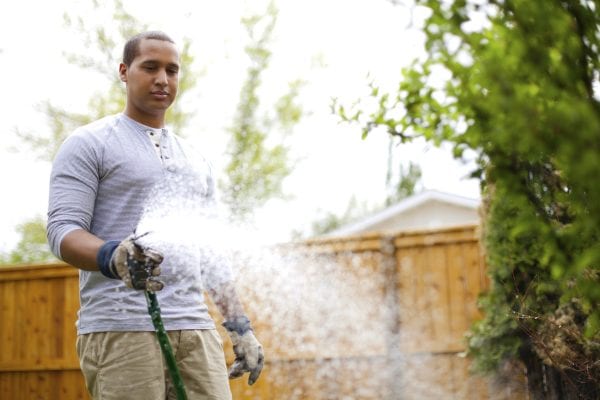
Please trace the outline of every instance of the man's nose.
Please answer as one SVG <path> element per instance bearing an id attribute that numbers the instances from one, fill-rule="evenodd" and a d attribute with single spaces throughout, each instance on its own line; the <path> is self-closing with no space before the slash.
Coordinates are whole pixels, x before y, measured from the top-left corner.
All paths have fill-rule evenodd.
<path id="1" fill-rule="evenodd" d="M 168 81 L 167 77 L 167 73 L 165 69 L 159 69 L 158 73 L 156 75 L 155 79 L 157 84 L 164 86 L 167 85 Z"/>

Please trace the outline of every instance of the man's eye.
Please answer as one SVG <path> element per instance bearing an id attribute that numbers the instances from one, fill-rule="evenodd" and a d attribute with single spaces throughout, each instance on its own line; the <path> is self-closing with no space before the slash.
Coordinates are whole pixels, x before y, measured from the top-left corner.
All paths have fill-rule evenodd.
<path id="1" fill-rule="evenodd" d="M 172 75 L 177 74 L 178 72 L 178 70 L 176 69 L 168 69 L 167 72 Z"/>
<path id="2" fill-rule="evenodd" d="M 153 66 L 144 66 L 143 68 L 148 71 L 153 71 L 157 68 Z"/>

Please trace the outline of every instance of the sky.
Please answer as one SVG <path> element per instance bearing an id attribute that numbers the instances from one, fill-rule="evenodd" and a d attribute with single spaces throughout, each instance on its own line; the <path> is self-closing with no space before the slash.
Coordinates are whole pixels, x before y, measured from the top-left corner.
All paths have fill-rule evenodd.
<path id="1" fill-rule="evenodd" d="M 258 214 L 259 222 L 267 235 L 284 241 L 292 230 L 307 231 L 311 222 L 328 212 L 342 214 L 353 196 L 361 203 L 373 206 L 382 202 L 385 195 L 385 179 L 389 138 L 378 131 L 362 141 L 360 127 L 342 123 L 330 110 L 331 98 L 350 104 L 368 93 L 368 81 L 373 80 L 384 88 L 393 89 L 400 79 L 400 69 L 422 53 L 423 36 L 417 27 L 423 14 L 407 6 L 393 5 L 388 0 L 316 0 L 290 1 L 278 0 L 279 15 L 271 47 L 273 55 L 259 92 L 261 103 L 266 107 L 282 94 L 290 81 L 304 80 L 299 99 L 306 114 L 289 139 L 296 166 L 284 185 L 288 200 L 273 200 Z M 64 25 L 62 14 L 81 15 L 90 27 L 100 23 L 108 29 L 113 25 L 109 6 L 93 11 L 90 0 L 24 0 L 17 2 L 0 2 L 3 23 L 0 27 L 0 70 L 3 81 L 4 96 L 0 96 L 4 133 L 0 148 L 0 170 L 2 185 L 0 201 L 0 252 L 12 248 L 18 239 L 15 227 L 26 220 L 46 213 L 50 164 L 36 159 L 29 149 L 16 139 L 16 129 L 42 136 L 50 133 L 44 116 L 39 110 L 39 104 L 46 99 L 68 111 L 85 112 L 89 97 L 104 90 L 106 82 L 99 76 L 68 63 L 63 51 L 85 54 L 87 49 L 80 35 Z M 153 29 L 163 30 L 179 42 L 185 37 L 190 38 L 195 61 L 190 70 L 200 76 L 196 90 L 186 98 L 185 106 L 195 113 L 187 135 L 219 170 L 223 165 L 227 142 L 226 129 L 231 122 L 248 65 L 244 52 L 247 36 L 240 23 L 241 17 L 264 9 L 265 1 L 259 0 L 211 2 L 180 0 L 169 2 L 123 0 L 125 9 Z M 424 187 L 473 198 L 480 196 L 477 180 L 465 178 L 472 167 L 453 159 L 448 148 L 440 148 L 424 143 L 396 146 L 393 159 L 406 165 L 411 161 L 419 164 L 423 172 L 422 183 Z"/>

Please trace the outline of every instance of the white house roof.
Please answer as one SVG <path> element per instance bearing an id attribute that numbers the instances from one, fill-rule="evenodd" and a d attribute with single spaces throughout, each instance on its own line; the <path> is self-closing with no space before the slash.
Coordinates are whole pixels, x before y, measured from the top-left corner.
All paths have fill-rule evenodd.
<path id="1" fill-rule="evenodd" d="M 402 214 L 407 214 L 426 204 L 435 202 L 470 210 L 476 213 L 480 204 L 480 200 L 432 190 L 426 190 L 409 197 L 385 209 L 358 221 L 343 226 L 325 235 L 326 236 L 343 236 L 372 230 L 372 228 L 385 221 L 396 217 Z"/>

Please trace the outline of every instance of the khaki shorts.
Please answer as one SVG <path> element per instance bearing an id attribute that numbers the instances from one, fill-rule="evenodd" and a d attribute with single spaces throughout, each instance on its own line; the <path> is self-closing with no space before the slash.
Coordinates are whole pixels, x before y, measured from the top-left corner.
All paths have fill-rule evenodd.
<path id="1" fill-rule="evenodd" d="M 176 399 L 176 394 L 154 332 L 99 332 L 77 336 L 77 351 L 88 391 L 95 400 L 113 399 L 142 400 L 153 400 Z M 188 400 L 203 399 L 231 399 L 222 341 L 217 330 L 185 330 L 168 332 L 169 337 L 186 390 Z"/>

